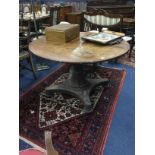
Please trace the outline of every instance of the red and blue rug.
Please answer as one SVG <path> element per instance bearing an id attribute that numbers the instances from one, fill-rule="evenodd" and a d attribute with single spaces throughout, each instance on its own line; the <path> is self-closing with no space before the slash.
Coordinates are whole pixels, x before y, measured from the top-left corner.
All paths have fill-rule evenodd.
<path id="1" fill-rule="evenodd" d="M 41 112 L 45 109 L 40 109 L 40 95 L 44 90 L 45 88 L 53 83 L 60 77 L 65 73 L 68 73 L 69 69 L 69 65 L 65 64 L 42 80 L 36 84 L 20 97 L 20 119 L 19 117 L 20 124 L 19 128 L 20 134 L 23 137 L 40 146 L 41 147 L 45 148 L 44 135 L 44 130 L 52 130 L 53 136 L 53 143 L 55 148 L 59 153 L 61 155 L 102 155 L 104 151 L 106 140 L 112 119 L 113 113 L 124 81 L 125 75 L 125 71 L 123 70 L 99 67 L 97 68 L 96 73 L 101 77 L 105 77 L 109 79 L 109 82 L 107 86 L 102 92 L 95 108 L 93 112 L 89 114 L 74 118 L 75 119 L 70 119 L 64 122 L 53 125 L 49 123 L 48 125 L 49 118 L 51 119 L 53 115 L 47 115 L 47 113 L 45 118 L 44 116 L 44 121 L 39 119 Z M 69 97 L 67 95 L 67 100 Z"/>

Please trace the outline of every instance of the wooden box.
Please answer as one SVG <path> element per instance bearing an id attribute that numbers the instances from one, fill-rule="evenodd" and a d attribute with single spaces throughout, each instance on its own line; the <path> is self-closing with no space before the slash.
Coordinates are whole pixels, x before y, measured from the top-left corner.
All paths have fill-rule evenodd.
<path id="1" fill-rule="evenodd" d="M 79 25 L 77 24 L 57 24 L 59 25 L 50 26 L 52 27 L 47 27 L 45 30 L 46 40 L 49 41 L 50 41 L 58 43 L 63 43 L 68 42 L 78 37 L 79 37 L 80 31 Z"/>

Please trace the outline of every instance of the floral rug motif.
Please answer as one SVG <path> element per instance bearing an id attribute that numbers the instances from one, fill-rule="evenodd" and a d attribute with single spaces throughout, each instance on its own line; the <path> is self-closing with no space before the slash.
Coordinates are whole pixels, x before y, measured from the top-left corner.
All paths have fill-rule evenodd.
<path id="1" fill-rule="evenodd" d="M 20 97 L 19 122 L 19 131 L 21 136 L 44 148 L 45 148 L 44 133 L 45 130 L 52 130 L 52 134 L 53 144 L 55 148 L 59 153 L 59 155 L 103 155 L 105 145 L 112 118 L 117 101 L 122 87 L 125 76 L 125 71 L 123 70 L 113 69 L 109 68 L 97 67 L 96 72 L 100 77 L 104 78 L 104 77 L 109 79 L 108 86 L 102 91 L 95 108 L 93 112 L 82 116 L 71 119 L 59 124 L 59 123 L 52 125 L 42 125 L 42 128 L 39 127 L 39 120 L 40 98 L 40 93 L 43 92 L 46 87 L 50 85 L 65 73 L 68 73 L 70 67 L 67 63 L 45 78 L 37 83 L 24 94 Z M 52 115 L 46 115 L 45 120 L 51 119 Z M 70 101 L 74 97 L 70 98 L 68 95 L 67 97 Z"/>

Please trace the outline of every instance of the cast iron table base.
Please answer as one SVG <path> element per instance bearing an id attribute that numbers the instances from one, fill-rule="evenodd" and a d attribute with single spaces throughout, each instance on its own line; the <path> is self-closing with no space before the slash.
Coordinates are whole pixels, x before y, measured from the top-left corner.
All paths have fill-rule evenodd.
<path id="1" fill-rule="evenodd" d="M 72 95 L 76 97 L 81 100 L 84 104 L 83 114 L 84 113 L 85 113 L 93 111 L 94 108 L 90 100 L 90 93 L 92 92 L 93 88 L 97 86 L 102 84 L 104 87 L 108 82 L 109 80 L 106 78 L 94 79 L 90 79 L 86 77 L 87 73 L 88 73 L 85 69 L 86 65 L 78 64 L 75 64 L 71 65 L 69 73 L 69 78 L 62 83 L 61 83 L 57 85 L 53 85 L 46 88 L 46 92 L 49 96 L 52 93 L 57 91 L 62 92 L 67 94 Z M 89 71 L 91 71 L 90 69 Z"/>

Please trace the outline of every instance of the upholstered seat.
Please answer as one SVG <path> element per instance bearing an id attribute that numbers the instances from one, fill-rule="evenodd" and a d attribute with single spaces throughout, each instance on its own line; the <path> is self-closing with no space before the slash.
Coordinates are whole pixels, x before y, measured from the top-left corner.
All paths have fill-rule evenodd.
<path id="1" fill-rule="evenodd" d="M 106 27 L 110 29 L 118 27 L 121 32 L 122 17 L 123 16 L 110 14 L 102 10 L 98 11 L 90 12 L 85 12 L 84 15 L 84 31 L 94 30 L 95 29 L 99 29 L 100 32 L 103 27 Z"/>
<path id="2" fill-rule="evenodd" d="M 97 16 L 93 15 L 95 16 L 84 15 L 84 18 L 88 20 L 86 21 L 88 21 L 94 24 L 99 25 L 109 26 L 110 25 L 114 25 L 120 22 L 121 19 L 119 18 L 113 18 L 107 17 L 103 15 L 95 15 Z"/>

